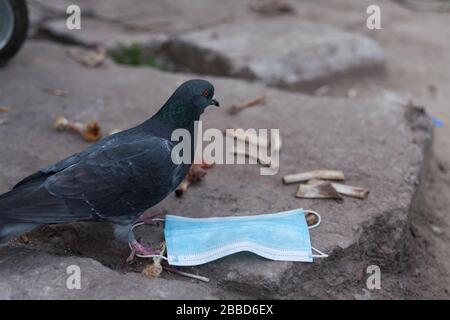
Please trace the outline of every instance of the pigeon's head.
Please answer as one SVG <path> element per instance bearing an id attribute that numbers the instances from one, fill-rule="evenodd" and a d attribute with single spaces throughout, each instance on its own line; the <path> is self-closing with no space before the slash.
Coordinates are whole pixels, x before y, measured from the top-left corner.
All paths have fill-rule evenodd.
<path id="1" fill-rule="evenodd" d="M 179 86 L 162 107 L 153 117 L 157 119 L 164 119 L 165 122 L 177 127 L 188 127 L 192 125 L 194 121 L 199 120 L 201 114 L 204 112 L 205 108 L 211 105 L 219 106 L 218 101 L 214 99 L 214 87 L 207 81 L 198 79 L 194 79 L 185 82 Z"/>
<path id="2" fill-rule="evenodd" d="M 219 106 L 219 102 L 213 98 L 214 96 L 214 88 L 212 84 L 205 80 L 198 79 L 194 79 L 185 82 L 178 87 L 170 99 L 189 101 L 191 105 L 195 107 L 197 112 L 203 113 L 204 109 L 210 105 Z"/>

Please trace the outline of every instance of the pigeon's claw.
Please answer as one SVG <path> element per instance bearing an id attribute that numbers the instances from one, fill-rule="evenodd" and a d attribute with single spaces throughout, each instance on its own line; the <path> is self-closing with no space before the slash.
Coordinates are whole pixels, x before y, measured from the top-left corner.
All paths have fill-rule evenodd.
<path id="1" fill-rule="evenodd" d="M 136 227 L 142 225 L 156 225 L 158 222 L 163 220 L 162 218 L 158 219 L 156 217 L 163 217 L 166 213 L 165 211 L 157 208 L 152 208 L 152 209 L 145 211 L 136 221 L 131 227 L 128 236 L 128 242 L 131 252 L 127 259 L 127 263 L 131 263 L 135 257 L 148 258 L 158 256 L 161 254 L 161 250 L 158 248 L 147 247 L 143 245 L 141 239 L 137 239 L 134 237 L 133 230 Z"/>
<path id="2" fill-rule="evenodd" d="M 155 225 L 156 221 L 153 220 L 157 217 L 162 217 L 166 215 L 166 214 L 165 210 L 157 209 L 158 208 L 153 208 L 151 209 L 150 209 L 141 214 L 137 221 L 137 222 L 141 222 L 147 225 Z"/>
<path id="3" fill-rule="evenodd" d="M 129 243 L 130 249 L 131 247 L 131 252 L 129 256 L 126 261 L 128 262 L 126 263 L 131 263 L 134 259 L 136 256 L 141 257 L 150 257 L 160 255 L 160 249 L 158 248 L 145 247 L 145 246 L 141 244 L 139 240 L 134 240 Z"/>
<path id="4" fill-rule="evenodd" d="M 126 260 L 127 263 L 130 264 L 134 261 L 136 255 L 136 251 L 133 249 L 131 249 L 131 253 L 130 254 Z"/>

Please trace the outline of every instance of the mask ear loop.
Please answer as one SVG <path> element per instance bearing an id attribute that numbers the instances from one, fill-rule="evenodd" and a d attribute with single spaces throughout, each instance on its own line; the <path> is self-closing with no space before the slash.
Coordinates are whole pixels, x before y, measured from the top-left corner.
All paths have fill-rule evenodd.
<path id="1" fill-rule="evenodd" d="M 130 229 L 129 234 L 128 244 L 131 250 L 133 250 L 131 243 L 135 241 L 137 242 L 137 241 L 134 236 L 133 230 L 137 227 L 146 224 L 143 222 L 137 222 L 133 224 Z M 165 256 L 160 254 L 154 255 L 148 255 L 140 254 L 136 254 L 137 257 L 144 258 L 153 258 L 158 257 L 167 261 L 169 259 Z M 164 219 L 160 218 L 153 218 L 152 221 L 165 221 Z"/>
<path id="2" fill-rule="evenodd" d="M 205 282 L 209 282 L 209 278 L 198 275 L 185 272 L 175 269 L 168 267 L 163 266 L 163 269 L 176 274 Z M 128 241 L 129 246 L 132 251 L 134 249 L 133 248 L 131 244 L 133 241 L 137 242 L 137 241 L 134 236 L 133 230 L 137 227 L 142 225 L 147 224 L 147 223 L 140 221 L 138 221 L 132 225 L 129 232 Z M 160 258 L 165 260 L 168 261 L 168 257 L 165 256 L 161 254 L 155 255 L 150 255 L 136 254 L 137 257 L 144 258 Z M 163 222 L 166 220 L 163 218 L 153 218 L 152 221 L 156 221 Z M 165 250 L 166 252 L 167 254 L 167 250 Z"/>
<path id="3" fill-rule="evenodd" d="M 321 251 L 311 246 L 312 250 L 313 250 L 319 254 L 312 254 L 312 257 L 315 258 L 326 258 L 330 255 L 324 253 Z"/>
<path id="4" fill-rule="evenodd" d="M 320 214 L 312 210 L 304 210 L 304 213 L 310 213 L 316 216 L 317 218 L 317 222 L 314 224 L 310 226 L 308 226 L 308 229 L 313 229 L 319 226 L 322 220 Z M 312 257 L 315 258 L 327 258 L 328 256 L 328 255 L 317 249 L 311 246 L 311 249 L 317 253 L 318 254 L 312 254 Z"/>
<path id="5" fill-rule="evenodd" d="M 310 213 L 316 216 L 317 218 L 317 222 L 314 224 L 310 226 L 308 226 L 308 229 L 313 229 L 319 226 L 322 220 L 322 219 L 319 213 L 316 212 L 311 210 L 304 210 L 305 215 L 306 213 Z"/>

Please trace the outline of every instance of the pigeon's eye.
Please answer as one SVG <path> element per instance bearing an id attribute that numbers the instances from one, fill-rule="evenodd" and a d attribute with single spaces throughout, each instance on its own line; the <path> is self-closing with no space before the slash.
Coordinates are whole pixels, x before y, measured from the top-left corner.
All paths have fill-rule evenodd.
<path id="1" fill-rule="evenodd" d="M 205 97 L 208 97 L 209 95 L 209 91 L 207 90 L 205 90 L 202 95 Z"/>

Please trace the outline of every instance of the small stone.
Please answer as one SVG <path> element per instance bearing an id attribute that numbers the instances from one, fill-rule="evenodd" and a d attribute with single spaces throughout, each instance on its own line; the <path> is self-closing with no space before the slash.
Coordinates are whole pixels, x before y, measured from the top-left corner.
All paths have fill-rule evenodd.
<path id="1" fill-rule="evenodd" d="M 347 94 L 348 98 L 353 99 L 357 97 L 358 93 L 358 91 L 357 90 L 352 88 L 353 89 L 348 90 Z"/>
<path id="2" fill-rule="evenodd" d="M 430 227 L 434 233 L 438 235 L 442 235 L 444 231 L 443 229 L 439 227 L 434 225 L 430 225 Z"/>
<path id="3" fill-rule="evenodd" d="M 314 91 L 314 95 L 318 96 L 322 96 L 327 94 L 329 91 L 329 87 L 327 86 L 322 86 L 320 87 Z"/>

